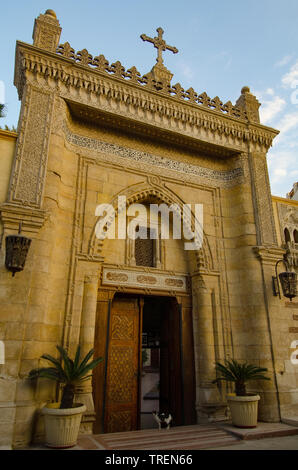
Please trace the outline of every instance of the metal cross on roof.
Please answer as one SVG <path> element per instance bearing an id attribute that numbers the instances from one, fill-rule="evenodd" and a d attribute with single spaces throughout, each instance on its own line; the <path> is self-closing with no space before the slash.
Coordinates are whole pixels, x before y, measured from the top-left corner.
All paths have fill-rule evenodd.
<path id="1" fill-rule="evenodd" d="M 158 37 L 156 37 L 152 38 L 144 34 L 140 36 L 143 41 L 146 41 L 152 43 L 157 50 L 158 48 L 158 53 L 157 57 L 156 62 L 161 65 L 163 64 L 162 53 L 164 51 L 169 50 L 173 52 L 173 53 L 177 53 L 178 49 L 175 47 L 166 44 L 162 37 L 164 32 L 162 28 L 160 27 L 158 28 L 157 29 Z"/>

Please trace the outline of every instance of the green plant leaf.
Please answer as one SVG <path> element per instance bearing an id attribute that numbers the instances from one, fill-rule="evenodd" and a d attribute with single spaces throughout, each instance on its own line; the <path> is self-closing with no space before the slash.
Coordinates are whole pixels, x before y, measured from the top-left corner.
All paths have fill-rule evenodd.
<path id="1" fill-rule="evenodd" d="M 56 368 L 49 367 L 47 368 L 40 368 L 31 370 L 29 374 L 29 378 L 33 380 L 33 379 L 42 378 L 46 378 L 57 381 L 61 381 L 61 378 L 59 372 Z"/>
<path id="2" fill-rule="evenodd" d="M 265 368 L 261 368 L 257 366 L 251 364 L 245 363 L 240 363 L 233 359 L 231 360 L 226 360 L 224 364 L 217 362 L 215 367 L 216 371 L 219 375 L 212 383 L 217 383 L 221 381 L 234 382 L 236 391 L 240 394 L 245 394 L 245 382 L 252 380 L 270 380 L 270 378 L 265 376 L 263 373 L 269 371 Z"/>
<path id="3" fill-rule="evenodd" d="M 98 358 L 93 360 L 83 368 L 79 370 L 78 374 L 78 378 L 84 377 L 86 373 L 87 373 L 94 368 L 101 362 L 102 362 L 103 358 Z"/>
<path id="4" fill-rule="evenodd" d="M 85 357 L 80 364 L 78 368 L 78 374 L 80 374 L 80 371 L 85 367 L 89 360 L 92 356 L 94 353 L 94 349 L 91 349 L 86 355 Z"/>
<path id="5" fill-rule="evenodd" d="M 77 370 L 79 364 L 80 356 L 80 352 L 81 350 L 80 345 L 78 345 L 75 357 L 74 364 L 74 370 Z"/>
<path id="6" fill-rule="evenodd" d="M 60 346 L 57 346 L 58 351 L 59 351 L 64 362 L 65 369 L 65 373 L 67 377 L 68 380 L 71 381 L 72 375 L 72 366 L 66 350 Z"/>

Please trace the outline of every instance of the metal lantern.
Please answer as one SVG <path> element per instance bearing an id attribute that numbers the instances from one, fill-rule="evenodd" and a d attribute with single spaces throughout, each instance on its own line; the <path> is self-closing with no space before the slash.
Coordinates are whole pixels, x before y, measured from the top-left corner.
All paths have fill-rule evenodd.
<path id="1" fill-rule="evenodd" d="M 273 283 L 274 295 L 279 295 L 279 298 L 281 298 L 280 292 L 279 283 L 280 282 L 282 288 L 282 292 L 285 298 L 289 298 L 292 302 L 292 298 L 296 297 L 298 293 L 297 290 L 297 273 L 289 271 L 289 267 L 286 260 L 282 259 L 282 260 L 277 261 L 275 268 L 276 276 L 277 277 L 273 277 Z M 287 271 L 281 273 L 277 276 L 277 267 L 279 262 L 283 262 L 285 264 Z"/>
<path id="2" fill-rule="evenodd" d="M 14 276 L 16 272 L 23 271 L 24 267 L 31 242 L 31 239 L 20 235 L 21 229 L 21 224 L 19 230 L 19 235 L 12 235 L 6 236 L 6 250 L 5 265 L 7 269 L 13 273 L 12 275 Z"/>
<path id="3" fill-rule="evenodd" d="M 294 272 L 284 272 L 279 274 L 279 278 L 281 285 L 284 297 L 288 297 L 291 301 L 292 299 L 293 298 L 297 296 L 297 274 Z"/>

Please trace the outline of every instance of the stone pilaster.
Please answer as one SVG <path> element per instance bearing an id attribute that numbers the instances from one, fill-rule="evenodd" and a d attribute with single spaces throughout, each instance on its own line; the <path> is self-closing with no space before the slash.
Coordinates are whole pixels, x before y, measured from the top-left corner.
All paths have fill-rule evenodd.
<path id="1" fill-rule="evenodd" d="M 110 316 L 112 301 L 115 292 L 112 290 L 107 290 L 101 289 L 98 291 L 97 306 L 95 341 L 94 347 L 95 349 L 95 357 L 103 357 L 104 361 L 99 365 L 97 370 L 93 377 L 93 392 L 96 415 L 96 421 L 94 425 L 94 433 L 100 433 L 104 432 L 105 395 L 106 377 L 108 354 L 108 348 L 109 328 Z"/>
<path id="2" fill-rule="evenodd" d="M 196 398 L 196 406 L 198 418 L 198 422 L 202 422 L 206 421 L 208 413 L 203 410 L 211 405 L 220 404 L 221 400 L 216 384 L 211 383 L 216 377 L 215 367 L 216 357 L 215 352 L 216 344 L 213 319 L 213 311 L 212 290 L 208 284 L 208 280 L 203 276 L 199 274 L 195 274 L 192 278 L 193 302 L 194 336 L 196 367 L 196 381 L 197 385 Z"/>
<path id="3" fill-rule="evenodd" d="M 265 365 L 268 369 L 270 378 L 270 382 L 263 383 L 263 390 L 260 394 L 262 398 L 259 407 L 259 413 L 262 420 L 271 422 L 278 421 L 283 417 L 283 408 L 286 409 L 292 399 L 295 403 L 295 388 L 296 380 L 293 368 L 286 366 L 290 361 L 285 360 L 286 356 L 285 352 L 289 351 L 291 340 L 289 333 L 289 320 L 284 315 L 284 310 L 280 308 L 284 302 L 284 298 L 280 299 L 273 294 L 272 276 L 275 276 L 275 266 L 277 261 L 283 258 L 284 250 L 278 248 L 254 247 L 254 253 L 259 259 L 261 264 L 265 304 L 267 320 L 267 344 L 265 344 L 261 353 L 264 358 L 270 354 L 270 360 L 267 359 L 267 365 L 262 360 L 261 365 Z M 292 379 L 293 398 L 288 392 L 288 388 L 284 386 L 285 381 L 289 383 Z"/>
<path id="4" fill-rule="evenodd" d="M 13 168 L 8 197 L 8 202 L 27 207 L 41 209 L 46 171 L 50 130 L 54 101 L 54 95 L 49 90 L 27 83 L 23 94 L 21 111 L 22 117 L 16 149 L 15 159 Z"/>
<path id="5" fill-rule="evenodd" d="M 88 275 L 84 277 L 83 298 L 80 330 L 79 343 L 81 346 L 81 358 L 83 358 L 90 350 L 94 348 L 94 339 L 96 315 L 98 280 L 98 275 Z M 92 393 L 92 377 L 79 384 L 76 388 L 76 401 L 86 405 L 87 409 L 83 416 L 80 431 L 82 433 L 92 433 L 93 422 L 95 421 L 95 415 L 93 398 Z"/>
<path id="6" fill-rule="evenodd" d="M 257 233 L 257 245 L 277 245 L 277 238 L 273 212 L 272 200 L 266 157 L 266 153 L 262 152 L 250 151 L 248 156 L 249 160 L 254 208 Z"/>

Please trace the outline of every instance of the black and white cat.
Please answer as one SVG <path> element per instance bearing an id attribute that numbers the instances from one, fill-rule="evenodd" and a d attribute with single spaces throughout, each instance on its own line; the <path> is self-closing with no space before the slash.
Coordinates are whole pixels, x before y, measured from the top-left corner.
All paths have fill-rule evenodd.
<path id="1" fill-rule="evenodd" d="M 172 420 L 172 418 L 171 414 L 167 413 L 162 413 L 154 411 L 153 413 L 152 413 L 155 420 L 158 424 L 159 428 L 160 431 L 163 428 L 169 429 L 170 428 L 170 424 Z"/>

